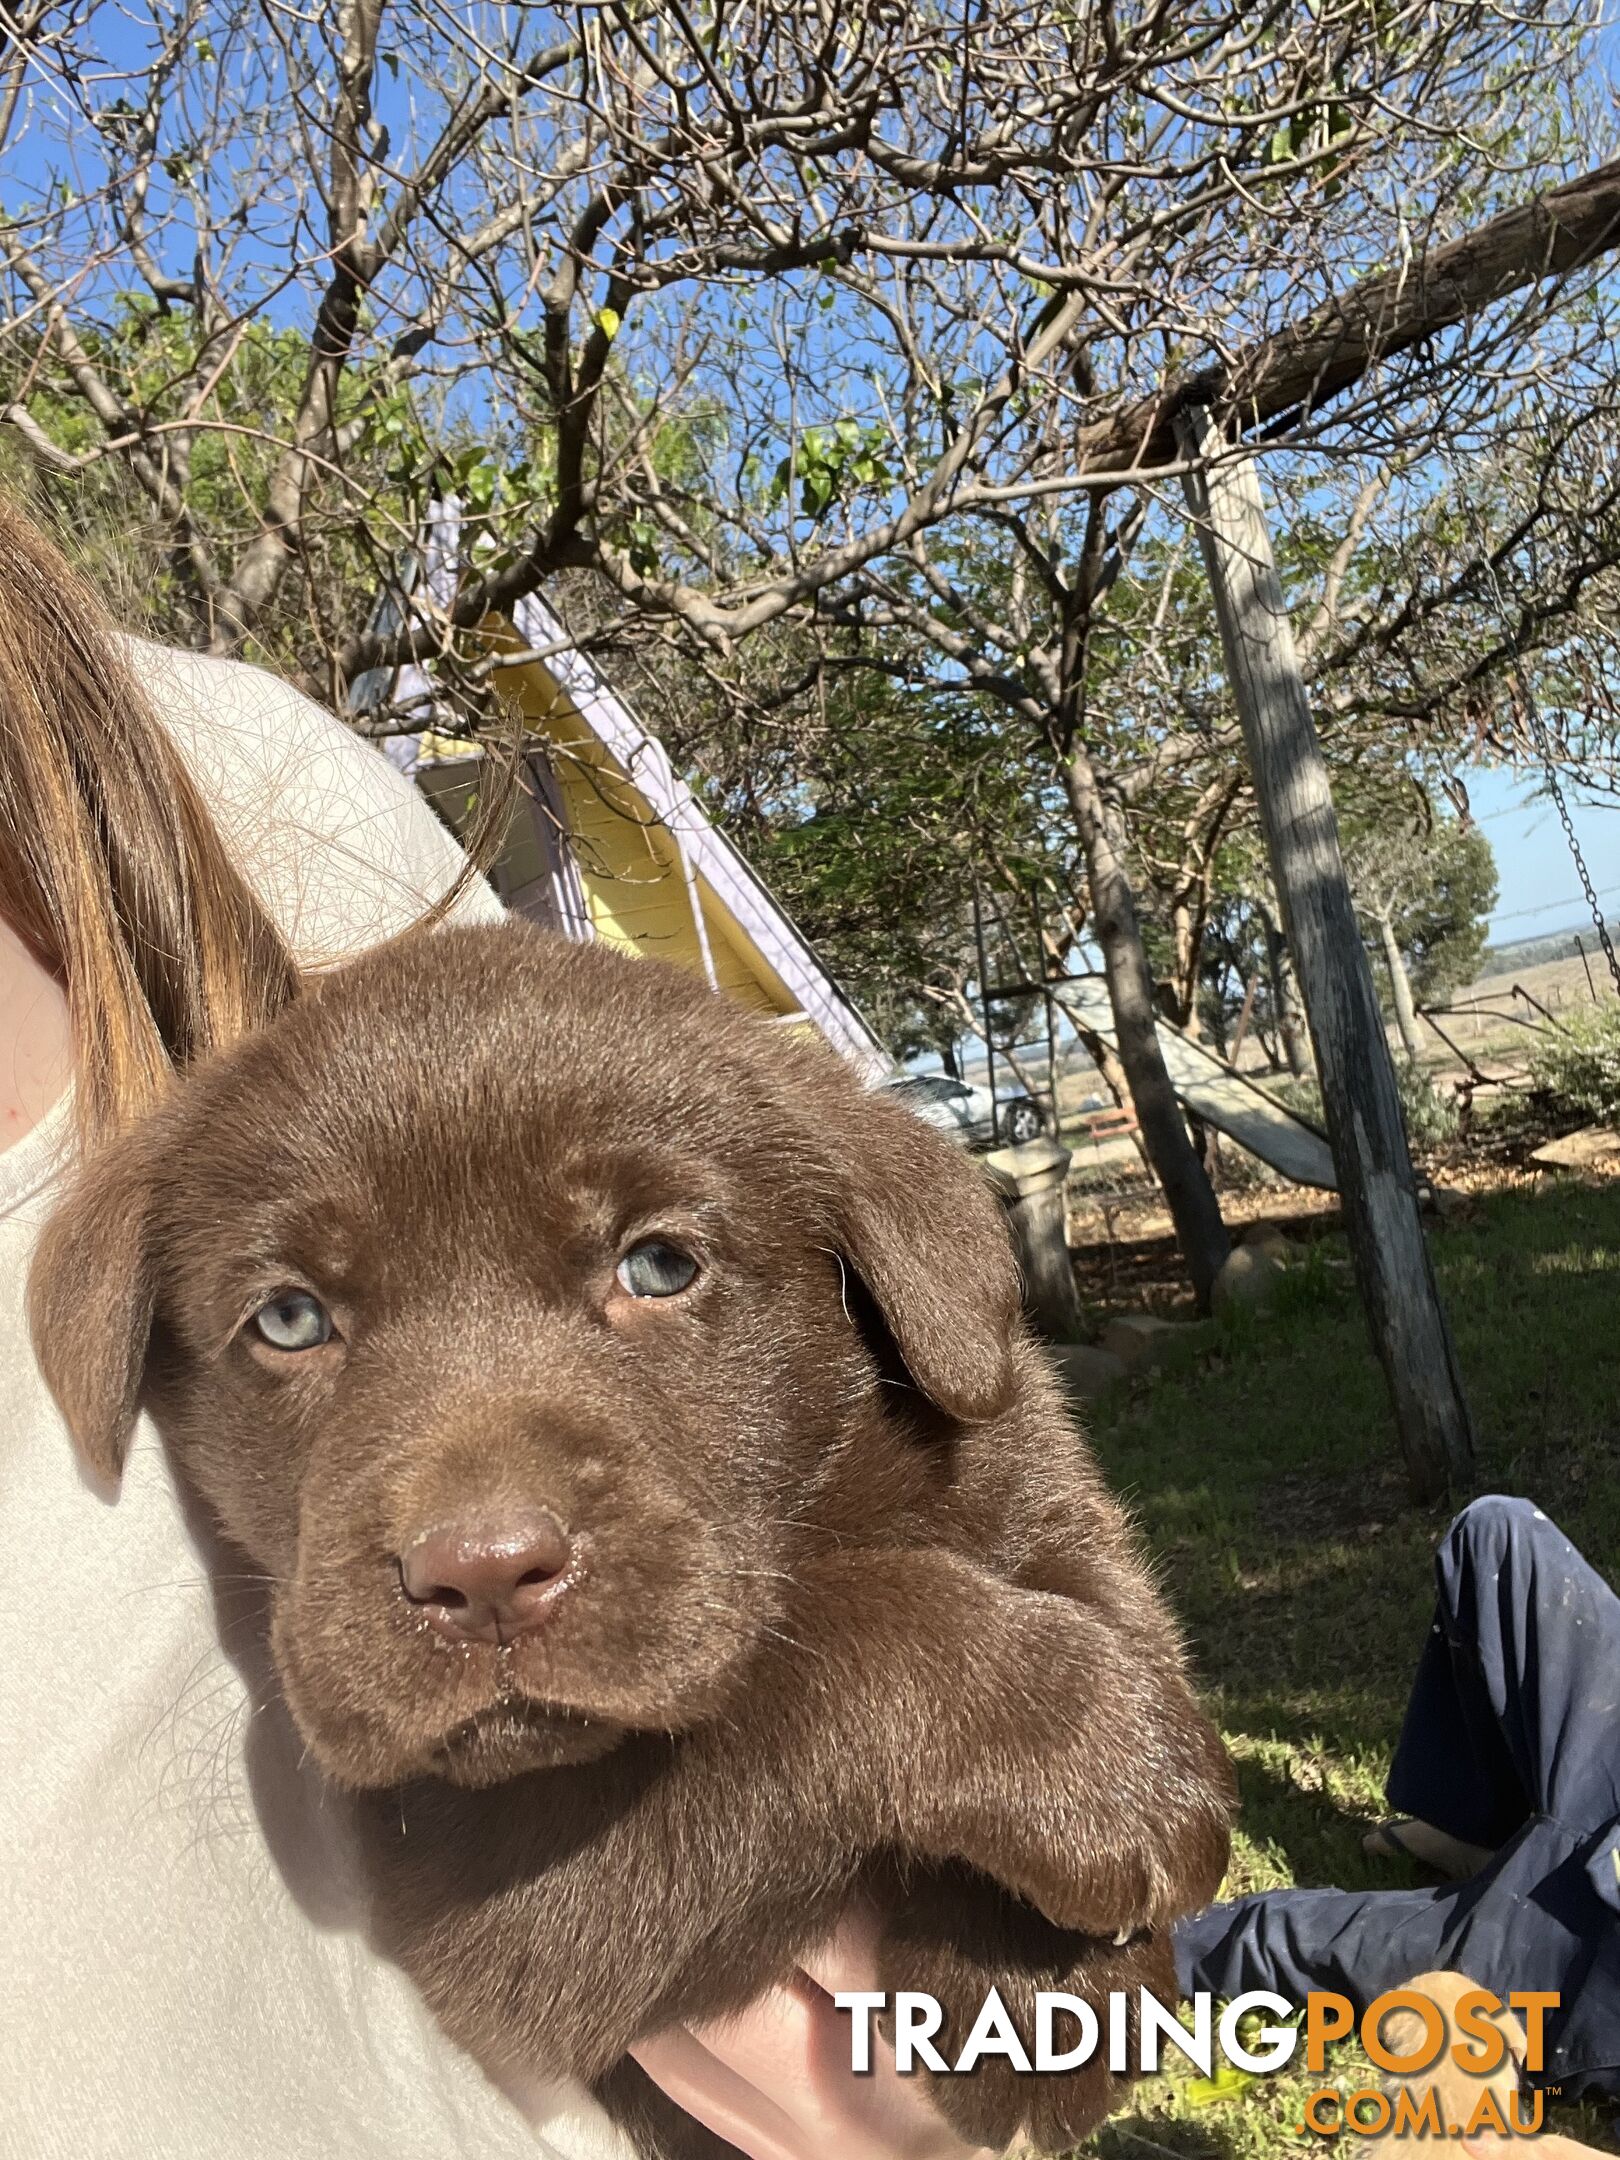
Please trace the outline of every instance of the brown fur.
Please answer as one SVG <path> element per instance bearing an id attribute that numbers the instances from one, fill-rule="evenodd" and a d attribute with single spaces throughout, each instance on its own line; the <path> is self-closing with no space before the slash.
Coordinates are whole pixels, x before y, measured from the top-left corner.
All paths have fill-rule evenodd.
<path id="1" fill-rule="evenodd" d="M 718 2140 L 679 2124 L 624 2052 L 667 2022 L 730 2010 L 783 1974 L 861 1891 L 889 1915 L 882 1984 L 938 1993 L 959 2044 L 992 1981 L 1024 2021 L 1035 1989 L 1173 1988 L 1166 1924 L 1215 1892 L 1227 1853 L 1230 1771 L 1189 1687 L 1178 1639 L 1039 1352 L 1022 1335 L 1008 1239 L 977 1169 L 902 1109 L 864 1095 L 838 1059 L 753 1021 L 677 971 L 506 926 L 422 935 L 354 963 L 179 1087 L 163 1110 L 103 1153 L 47 1229 L 31 1287 L 37 1352 L 79 1445 L 114 1475 L 139 1401 L 230 1539 L 272 1578 L 272 1650 L 293 1715 L 325 1771 L 358 1793 L 390 1943 L 449 2029 L 493 2066 L 546 2063 L 594 2081 L 651 2154 L 720 2154 Z M 396 1555 L 424 1523 L 506 1502 L 541 1503 L 571 1528 L 585 1569 L 546 1628 L 503 1647 L 444 1642 L 402 1596 Z M 1122 2082 L 1100 2068 L 1023 2078 L 994 2063 L 936 2087 L 940 2105 L 973 2138 L 1062 2149 L 1118 2100 Z M 323 1349 L 268 1355 L 244 1325 L 256 1305 L 290 1283 L 322 1297 L 339 1331 Z M 614 1285 L 618 1254 L 655 1229 L 697 1254 L 703 1273 L 683 1296 L 635 1301 Z"/>

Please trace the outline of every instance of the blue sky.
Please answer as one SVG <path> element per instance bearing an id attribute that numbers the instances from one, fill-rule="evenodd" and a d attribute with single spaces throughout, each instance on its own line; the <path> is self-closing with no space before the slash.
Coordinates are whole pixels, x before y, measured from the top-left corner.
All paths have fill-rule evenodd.
<path id="1" fill-rule="evenodd" d="M 1552 803 L 1523 776 L 1498 769 L 1475 769 L 1466 775 L 1472 809 L 1496 854 L 1500 891 L 1492 923 L 1492 941 L 1508 941 L 1582 927 L 1590 922 L 1578 875 Z M 1571 810 L 1581 848 L 1608 917 L 1620 916 L 1620 808 L 1571 800 Z"/>

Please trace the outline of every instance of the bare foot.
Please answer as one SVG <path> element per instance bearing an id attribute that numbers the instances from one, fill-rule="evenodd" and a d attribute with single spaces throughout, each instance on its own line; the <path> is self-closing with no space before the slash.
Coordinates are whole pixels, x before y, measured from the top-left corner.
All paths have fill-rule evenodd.
<path id="1" fill-rule="evenodd" d="M 1467 1843 L 1417 1818 L 1392 1819 L 1368 1832 L 1361 1841 L 1364 1853 L 1373 1858 L 1410 1857 L 1453 1881 L 1464 1881 L 1479 1873 L 1495 1856 L 1492 1849 Z"/>

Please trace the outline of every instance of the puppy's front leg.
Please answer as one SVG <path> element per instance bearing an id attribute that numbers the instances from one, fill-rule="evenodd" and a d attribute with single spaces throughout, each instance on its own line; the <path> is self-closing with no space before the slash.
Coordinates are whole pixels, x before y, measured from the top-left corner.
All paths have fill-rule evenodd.
<path id="1" fill-rule="evenodd" d="M 807 1763 L 846 1835 L 933 1861 L 962 1860 L 1036 1906 L 1054 1925 L 1107 1939 L 1162 1925 L 1213 1897 L 1227 1862 L 1232 1776 L 1217 1735 L 1195 1701 L 1166 1627 L 1132 1640 L 1114 1613 L 1070 1597 L 1012 1587 L 947 1551 L 870 1549 L 828 1557 L 802 1570 L 792 1621 L 795 1686 L 778 1697 L 801 1763 Z"/>
<path id="2" fill-rule="evenodd" d="M 535 1773 L 504 1785 L 469 1791 L 431 1780 L 362 1802 L 380 1937 L 416 1982 L 448 2030 L 496 2073 L 546 2067 L 594 2083 L 615 2072 L 634 2093 L 639 2080 L 617 2067 L 631 2044 L 669 2026 L 733 2012 L 791 1971 L 797 1950 L 832 1931 L 862 1858 L 823 1823 L 817 1797 L 783 1783 L 794 1774 L 757 1730 L 725 1718 L 682 1737 L 632 1735 L 604 1762 Z"/>

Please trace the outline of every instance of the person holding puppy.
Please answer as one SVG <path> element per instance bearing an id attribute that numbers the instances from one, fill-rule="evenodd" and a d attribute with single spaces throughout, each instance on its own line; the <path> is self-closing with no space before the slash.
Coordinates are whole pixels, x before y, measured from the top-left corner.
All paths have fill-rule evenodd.
<path id="1" fill-rule="evenodd" d="M 446 899 L 463 920 L 499 915 L 408 783 L 331 718 L 258 671 L 120 640 L 41 535 L 0 510 L 0 1456 L 11 1540 L 0 1611 L 11 1654 L 0 1666 L 0 1709 L 14 1749 L 0 1810 L 8 1933 L 0 2155 L 313 2156 L 608 2155 L 617 2138 L 582 2092 L 496 2089 L 435 2027 L 411 1986 L 369 1943 L 366 1905 L 342 1820 L 271 1704 L 250 1621 L 256 1586 L 218 1563 L 149 1430 L 139 1430 L 116 1512 L 84 1479 L 33 1361 L 22 1305 L 30 1258 L 66 1166 L 141 1112 L 181 1068 L 277 1011 L 294 970 L 331 963 L 391 936 Z M 870 1988 L 877 1958 L 868 1920 L 854 1913 L 826 1953 L 725 2029 L 665 2033 L 636 2052 L 667 2093 L 753 2160 L 949 2160 L 966 2150 L 888 2067 L 856 2080 L 834 1990 Z M 1330 1984 L 1364 1995 L 1484 1939 L 1462 1927 L 1478 1899 L 1293 1892 L 1214 1909 L 1178 1931 L 1185 1979 L 1217 1991 Z M 1496 1508 L 1458 1526 L 1456 1570 L 1499 1584 L 1517 1554 L 1528 1577 L 1552 1526 Z M 1462 1820 L 1457 1835 L 1494 1846 L 1523 1820 L 1530 1781 L 1503 1766 L 1498 1813 Z M 1421 1729 L 1437 1722 L 1450 1643 L 1429 1652 Z M 1446 1803 L 1408 1778 L 1413 1814 L 1443 1823 Z M 1522 1986 L 1517 1935 L 1503 1928 L 1497 1967 Z M 1541 1568 L 1567 1623 L 1572 1568 Z M 1581 1644 L 1594 1686 L 1612 1626 Z M 1615 1896 L 1600 1867 L 1592 1894 Z"/>
<path id="2" fill-rule="evenodd" d="M 342 1819 L 261 1693 L 265 1680 L 243 1612 L 255 1589 L 216 1560 L 149 1430 L 140 1429 L 116 1510 L 83 1477 L 31 1356 L 23 1311 L 29 1259 L 65 1167 L 155 1100 L 174 1073 L 275 1010 L 293 969 L 326 965 L 401 931 L 457 887 L 461 858 L 406 781 L 329 716 L 258 670 L 122 639 L 46 539 L 14 511 L 0 508 L 0 1470 L 10 1547 L 0 1587 L 0 1719 L 11 1746 L 0 1806 L 0 1866 L 9 1949 L 1 1995 L 0 2154 L 20 2160 L 278 2155 L 278 2160 L 453 2160 L 539 2153 L 584 2160 L 620 2149 L 604 2117 L 577 2091 L 500 2092 L 435 2027 L 408 1982 L 369 1944 L 365 1905 Z M 642 2057 L 667 2092 L 757 2160 L 948 2160 L 964 2151 L 902 2079 L 848 2075 L 848 2032 L 830 1990 L 871 1984 L 858 1914 L 822 1960 L 724 2031 L 665 2034 Z M 464 920 L 500 913 L 486 886 L 468 881 L 450 910 Z"/>

